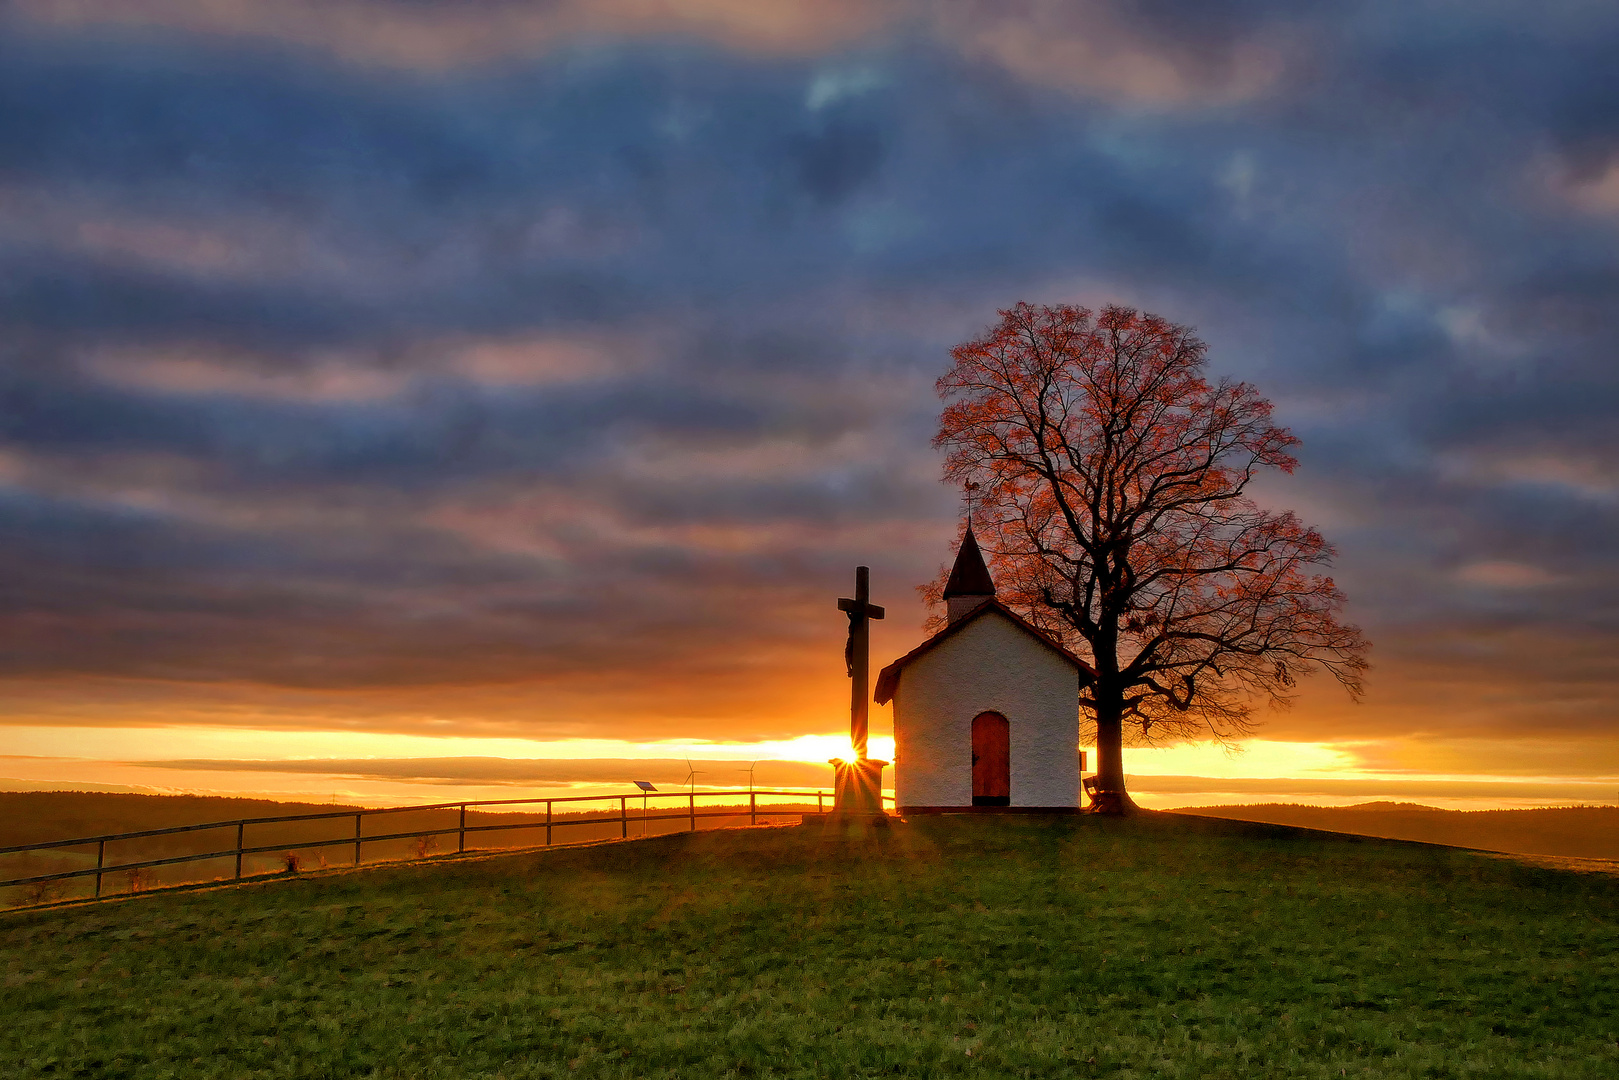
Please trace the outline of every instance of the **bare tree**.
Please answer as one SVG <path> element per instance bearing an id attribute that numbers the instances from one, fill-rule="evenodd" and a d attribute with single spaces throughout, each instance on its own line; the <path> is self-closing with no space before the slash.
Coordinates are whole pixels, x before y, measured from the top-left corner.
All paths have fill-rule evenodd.
<path id="1" fill-rule="evenodd" d="M 1335 554 L 1321 535 L 1288 512 L 1266 511 L 1245 493 L 1261 470 L 1294 471 L 1296 438 L 1271 422 L 1271 405 L 1246 383 L 1204 379 L 1206 346 L 1188 328 L 1126 308 L 1038 307 L 1019 303 L 982 335 L 953 349 L 953 366 L 936 387 L 945 403 L 935 444 L 947 451 L 946 479 L 980 485 L 970 514 L 977 537 L 990 554 L 1000 598 L 1092 660 L 1098 676 L 1080 702 L 1095 721 L 1098 809 L 1119 814 L 1134 807 L 1125 789 L 1122 754 L 1125 725 L 1150 738 L 1214 737 L 1225 742 L 1251 732 L 1255 703 L 1287 704 L 1298 676 L 1322 667 L 1358 698 L 1369 646 L 1359 629 L 1338 620 L 1345 599 L 1330 577 L 1317 573 Z"/>

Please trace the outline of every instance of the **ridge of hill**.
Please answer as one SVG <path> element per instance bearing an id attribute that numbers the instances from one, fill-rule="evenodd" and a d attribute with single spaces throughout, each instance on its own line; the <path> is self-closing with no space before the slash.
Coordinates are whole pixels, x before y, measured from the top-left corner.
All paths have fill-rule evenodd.
<path id="1" fill-rule="evenodd" d="M 1619 860 L 1619 807 L 1591 806 L 1510 810 L 1456 811 L 1405 802 L 1373 801 L 1341 807 L 1275 803 L 1184 807 L 1170 813 L 1287 825 L 1367 836 L 1418 841 L 1521 854 Z M 71 791 L 0 792 L 0 847 L 245 818 L 352 811 L 365 808 L 341 803 L 288 802 L 225 796 L 161 795 Z M 162 853 L 184 840 L 162 842 Z"/>
<path id="2" fill-rule="evenodd" d="M 622 808 L 617 800 L 560 803 L 549 816 L 545 805 L 521 804 L 468 809 L 463 820 L 454 802 L 438 809 L 378 808 L 226 797 L 52 791 L 0 793 L 0 848 L 256 818 L 276 819 L 304 814 L 324 815 L 317 821 L 260 821 L 241 830 L 244 847 L 270 849 L 244 855 L 240 871 L 247 876 L 279 871 L 291 860 L 308 869 L 411 858 L 419 859 L 459 847 L 458 827 L 466 825 L 466 850 L 521 848 L 681 831 L 688 828 L 687 805 Z M 0 852 L 0 881 L 77 872 L 79 877 L 19 886 L 0 886 L 0 908 L 92 895 L 101 876 L 102 895 L 176 885 L 206 883 L 236 876 L 237 829 L 227 826 L 21 852 Z M 797 821 L 814 803 L 775 802 L 751 812 L 746 795 L 698 805 L 700 828 L 713 828 L 759 821 Z M 185 861 L 132 869 L 129 865 L 159 859 Z M 108 874 L 87 875 L 103 857 Z M 354 845 L 357 831 L 363 843 L 363 852 Z M 437 830 L 432 836 L 401 835 Z M 353 815 L 366 810 L 363 824 Z"/>
<path id="3" fill-rule="evenodd" d="M 1586 806 L 1474 811 L 1449 810 L 1410 803 L 1370 802 L 1342 807 L 1326 807 L 1296 804 L 1229 805 L 1177 808 L 1178 814 L 1285 825 L 1382 838 L 1408 840 L 1517 854 L 1598 859 L 1619 859 L 1619 806 Z"/>
<path id="4" fill-rule="evenodd" d="M 68 839 L 243 819 L 359 810 L 358 806 L 333 803 L 286 802 L 259 798 L 73 791 L 0 792 L 0 848 Z"/>

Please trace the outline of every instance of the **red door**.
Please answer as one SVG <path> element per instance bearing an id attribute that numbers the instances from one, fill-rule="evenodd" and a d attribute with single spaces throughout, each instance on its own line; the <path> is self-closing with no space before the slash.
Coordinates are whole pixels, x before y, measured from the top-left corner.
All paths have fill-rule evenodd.
<path id="1" fill-rule="evenodd" d="M 984 712 L 974 718 L 972 726 L 972 801 L 974 806 L 1008 806 L 1010 802 L 1009 752 L 1009 721 L 997 712 Z"/>

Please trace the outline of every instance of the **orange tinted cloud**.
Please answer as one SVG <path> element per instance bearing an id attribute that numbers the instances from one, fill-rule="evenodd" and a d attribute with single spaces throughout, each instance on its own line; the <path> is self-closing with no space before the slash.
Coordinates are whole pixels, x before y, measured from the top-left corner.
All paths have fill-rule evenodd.
<path id="1" fill-rule="evenodd" d="M 473 4 L 398 3 L 393 0 L 22 0 L 15 8 L 37 22 L 69 29 L 104 25 L 175 28 L 198 33 L 284 42 L 357 62 L 433 70 L 531 56 L 570 41 L 604 35 L 640 37 L 679 35 L 707 38 L 735 48 L 768 53 L 812 53 L 860 35 L 890 17 L 893 5 L 842 0 L 775 0 L 766 4 L 747 0 L 565 0 L 556 4 L 508 0 Z"/>
<path id="2" fill-rule="evenodd" d="M 305 223 L 260 213 L 251 215 L 201 211 L 193 207 L 180 212 L 130 210 L 90 193 L 54 191 L 42 186 L 0 185 L 0 234 L 8 243 L 39 251 L 81 254 L 110 267 L 199 276 L 216 280 L 242 279 L 269 283 L 321 273 L 335 280 L 351 271 L 347 257 L 310 232 Z"/>
<path id="3" fill-rule="evenodd" d="M 1130 6 L 1093 0 L 1039 0 L 1011 5 L 990 0 L 956 0 L 936 7 L 940 34 L 970 56 L 992 60 L 1029 81 L 1107 98 L 1152 106 L 1210 106 L 1255 97 L 1271 89 L 1281 77 L 1294 44 L 1279 34 L 1229 37 L 1193 33 L 1135 21 Z"/>
<path id="4" fill-rule="evenodd" d="M 344 362 L 340 357 L 318 358 L 308 365 L 258 365 L 220 349 L 198 344 L 173 344 L 158 348 L 97 348 L 80 361 L 87 372 L 117 385 L 175 395 L 225 395 L 293 401 L 351 403 L 393 398 L 409 386 L 409 373 Z"/>
<path id="5" fill-rule="evenodd" d="M 1149 106 L 1206 106 L 1252 98 L 1273 88 L 1300 43 L 1274 29 L 1238 31 L 1195 22 L 1185 27 L 1141 19 L 1130 5 L 1089 0 L 1042 0 L 1014 5 L 972 0 L 926 3 L 915 0 L 771 0 L 575 0 L 539 4 L 516 0 L 471 4 L 400 3 L 395 0 L 20 0 L 14 8 L 39 24 L 72 29 L 96 26 L 161 27 L 204 34 L 273 41 L 337 56 L 348 62 L 436 71 L 533 57 L 572 43 L 604 38 L 689 37 L 760 55 L 809 56 L 882 31 L 921 31 L 974 60 L 991 62 L 1033 83 Z M 811 107 L 824 103 L 830 84 L 825 76 L 808 93 Z"/>
<path id="6" fill-rule="evenodd" d="M 77 356 L 78 368 L 92 377 L 123 387 L 177 396 L 230 396 L 273 401 L 342 405 L 386 402 L 431 382 L 454 378 L 497 390 L 565 386 L 630 377 L 653 366 L 655 355 L 643 336 L 620 331 L 583 334 L 452 335 L 369 349 L 315 348 L 294 359 L 283 352 L 274 356 L 208 341 L 170 342 L 159 345 L 96 345 Z"/>

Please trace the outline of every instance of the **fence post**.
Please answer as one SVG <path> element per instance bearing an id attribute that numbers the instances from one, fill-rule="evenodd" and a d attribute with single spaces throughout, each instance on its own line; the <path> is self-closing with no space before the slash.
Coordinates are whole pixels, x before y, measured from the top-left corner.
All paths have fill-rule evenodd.
<path id="1" fill-rule="evenodd" d="M 824 793 L 818 790 L 817 795 L 817 813 L 824 813 Z"/>
<path id="2" fill-rule="evenodd" d="M 459 833 L 458 836 L 458 853 L 464 853 L 465 849 L 466 831 L 466 818 L 467 808 L 464 802 L 460 807 Z"/>
<path id="3" fill-rule="evenodd" d="M 244 838 L 245 822 L 238 822 L 235 857 L 235 879 L 239 881 L 242 876 Z"/>
<path id="4" fill-rule="evenodd" d="M 361 846 L 362 824 L 362 814 L 357 812 L 355 816 L 354 851 L 354 865 L 357 867 L 361 865 Z"/>
<path id="5" fill-rule="evenodd" d="M 98 842 L 97 870 L 95 878 L 95 897 L 100 898 L 102 891 L 102 873 L 104 866 L 105 839 Z"/>
<path id="6" fill-rule="evenodd" d="M 696 832 L 695 811 L 695 795 L 693 793 L 689 795 L 689 819 L 690 831 Z"/>
<path id="7" fill-rule="evenodd" d="M 620 796 L 621 806 L 621 839 L 627 839 L 627 796 Z"/>
<path id="8" fill-rule="evenodd" d="M 552 802 L 548 800 L 546 804 L 547 808 L 546 825 L 546 846 L 552 845 Z"/>
<path id="9" fill-rule="evenodd" d="M 750 825 L 757 825 L 756 794 L 750 790 Z"/>

